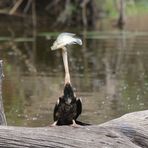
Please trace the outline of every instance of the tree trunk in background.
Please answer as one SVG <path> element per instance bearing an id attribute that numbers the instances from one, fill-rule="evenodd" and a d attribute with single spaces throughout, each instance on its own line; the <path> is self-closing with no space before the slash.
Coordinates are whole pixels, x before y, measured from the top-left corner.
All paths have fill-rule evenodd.
<path id="1" fill-rule="evenodd" d="M 123 29 L 125 22 L 125 16 L 126 18 L 125 13 L 126 4 L 125 0 L 119 0 L 115 1 L 117 2 L 117 7 L 119 15 L 118 18 L 117 24 L 120 29 Z"/>
<path id="2" fill-rule="evenodd" d="M 6 118 L 4 112 L 3 102 L 2 95 L 2 83 L 3 73 L 2 64 L 2 60 L 0 60 L 0 125 L 7 125 Z"/>

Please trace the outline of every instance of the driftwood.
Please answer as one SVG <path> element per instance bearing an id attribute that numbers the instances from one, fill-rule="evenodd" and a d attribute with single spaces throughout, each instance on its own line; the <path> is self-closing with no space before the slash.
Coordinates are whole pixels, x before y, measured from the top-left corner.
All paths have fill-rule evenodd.
<path id="1" fill-rule="evenodd" d="M 144 111 L 136 112 L 127 114 L 117 119 L 99 125 L 83 126 L 76 128 L 68 126 L 48 127 L 36 128 L 18 127 L 4 126 L 0 126 L 0 147 L 11 148 L 26 148 L 30 147 L 39 148 L 43 147 L 54 148 L 81 148 L 85 147 L 86 148 L 138 148 L 142 147 L 144 148 L 148 148 L 148 110 Z"/>

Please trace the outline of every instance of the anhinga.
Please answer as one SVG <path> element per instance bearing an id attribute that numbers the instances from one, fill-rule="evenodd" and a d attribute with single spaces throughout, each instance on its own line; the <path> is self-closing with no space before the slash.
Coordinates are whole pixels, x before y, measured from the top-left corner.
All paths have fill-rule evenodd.
<path id="1" fill-rule="evenodd" d="M 82 111 L 82 103 L 80 98 L 77 98 L 74 92 L 71 84 L 69 71 L 67 54 L 67 50 L 66 46 L 72 44 L 77 44 L 82 45 L 82 40 L 76 37 L 75 38 L 75 34 L 69 33 L 61 33 L 57 38 L 52 47 L 51 46 L 51 50 L 62 49 L 62 54 L 64 66 L 65 72 L 65 82 L 64 87 L 63 96 L 59 97 L 59 99 L 58 99 L 54 109 L 54 123 L 51 125 L 70 125 L 75 126 L 77 121 L 76 120 L 81 113 Z"/>

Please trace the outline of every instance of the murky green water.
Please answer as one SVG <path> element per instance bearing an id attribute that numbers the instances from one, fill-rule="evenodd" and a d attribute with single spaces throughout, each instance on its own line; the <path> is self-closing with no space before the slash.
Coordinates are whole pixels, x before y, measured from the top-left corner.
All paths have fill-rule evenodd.
<path id="1" fill-rule="evenodd" d="M 81 97 L 83 101 L 83 110 L 82 114 L 79 118 L 79 120 L 89 123 L 98 124 L 117 117 L 129 112 L 147 109 L 148 105 L 148 63 L 147 65 L 148 57 L 148 32 L 122 32 L 118 31 L 104 32 L 79 32 L 79 36 L 83 39 L 83 46 L 71 46 L 68 54 L 69 58 L 70 71 L 72 83 L 75 89 L 77 96 Z M 55 102 L 62 93 L 64 81 L 64 70 L 60 51 L 50 51 L 50 47 L 54 40 L 56 34 L 46 33 L 47 34 L 39 33 L 35 41 L 31 39 L 27 40 L 23 39 L 17 40 L 10 44 L 9 38 L 1 39 L 0 45 L 1 57 L 0 57 L 4 62 L 4 67 L 5 77 L 3 83 L 3 96 L 8 125 L 31 126 L 46 126 L 53 122 L 52 115 Z M 37 73 L 33 72 L 37 69 Z"/>

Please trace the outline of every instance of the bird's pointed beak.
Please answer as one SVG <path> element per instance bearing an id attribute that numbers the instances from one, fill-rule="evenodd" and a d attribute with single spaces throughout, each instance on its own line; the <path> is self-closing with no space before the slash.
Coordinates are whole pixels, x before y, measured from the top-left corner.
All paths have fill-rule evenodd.
<path id="1" fill-rule="evenodd" d="M 51 47 L 51 50 L 55 50 L 58 49 L 55 45 L 54 43 Z"/>
<path id="2" fill-rule="evenodd" d="M 56 40 L 51 47 L 51 50 L 55 50 L 59 49 L 59 45 Z"/>
<path id="3" fill-rule="evenodd" d="M 53 45 L 52 47 L 51 45 L 51 50 L 55 50 Z"/>

